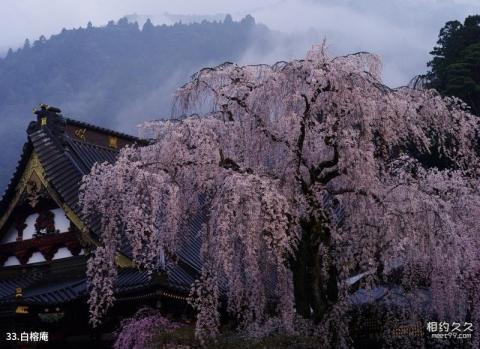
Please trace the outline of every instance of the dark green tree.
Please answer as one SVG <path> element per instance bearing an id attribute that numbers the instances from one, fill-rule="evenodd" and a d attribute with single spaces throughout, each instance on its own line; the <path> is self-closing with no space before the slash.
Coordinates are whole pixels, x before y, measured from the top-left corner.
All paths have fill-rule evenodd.
<path id="1" fill-rule="evenodd" d="M 154 26 L 151 21 L 149 17 L 144 24 L 142 28 L 142 31 L 145 32 L 152 32 L 154 30 Z"/>
<path id="2" fill-rule="evenodd" d="M 463 24 L 458 21 L 451 21 L 447 22 L 440 32 L 438 41 L 432 52 L 433 58 L 428 64 L 430 70 L 427 74 L 427 86 L 438 90 L 441 94 L 455 96 L 460 98 L 466 102 L 471 108 L 473 113 L 480 116 L 480 15 L 476 15 L 467 17 Z"/>
<path id="3" fill-rule="evenodd" d="M 24 50 L 26 50 L 30 48 L 30 42 L 28 38 L 26 39 L 25 39 L 23 47 Z"/>

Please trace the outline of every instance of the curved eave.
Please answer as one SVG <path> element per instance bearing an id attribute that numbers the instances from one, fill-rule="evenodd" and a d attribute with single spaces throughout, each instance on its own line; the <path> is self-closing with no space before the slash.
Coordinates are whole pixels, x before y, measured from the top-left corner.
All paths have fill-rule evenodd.
<path id="1" fill-rule="evenodd" d="M 13 175 L 10 180 L 8 184 L 0 201 L 0 219 L 4 216 L 6 212 L 9 207 L 9 205 L 15 194 L 16 189 L 28 162 L 33 152 L 33 147 L 30 141 L 27 141 L 24 145 L 21 155 Z"/>

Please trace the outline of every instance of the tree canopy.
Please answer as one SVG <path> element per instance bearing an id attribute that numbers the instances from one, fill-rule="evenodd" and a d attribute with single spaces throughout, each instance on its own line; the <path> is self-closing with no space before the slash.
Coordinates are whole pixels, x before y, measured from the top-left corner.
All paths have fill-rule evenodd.
<path id="1" fill-rule="evenodd" d="M 463 24 L 458 21 L 451 21 L 446 23 L 444 27 L 440 30 L 439 38 L 436 46 L 431 53 L 434 57 L 428 64 L 430 71 L 427 75 L 428 86 L 437 89 L 441 94 L 455 96 L 461 98 L 471 107 L 474 114 L 480 115 L 480 15 L 466 17 Z"/>
<path id="2" fill-rule="evenodd" d="M 115 277 L 115 255 L 121 235 L 130 243 L 136 264 L 149 270 L 162 267 L 158 257 L 162 250 L 174 256 L 182 233 L 182 218 L 202 211 L 206 213 L 202 236 L 202 271 L 191 292 L 191 302 L 198 312 L 196 324 L 197 335 L 203 340 L 219 334 L 220 310 L 224 307 L 239 330 L 255 337 L 274 332 L 290 334 L 307 333 L 317 335 L 320 347 L 351 347 L 352 337 L 350 332 L 356 301 L 371 290 L 390 289 L 401 295 L 401 300 L 386 297 L 382 306 L 388 320 L 425 322 L 434 319 L 479 322 L 480 259 L 478 227 L 480 223 L 479 142 L 480 120 L 466 111 L 466 105 L 457 98 L 443 97 L 434 90 L 390 89 L 380 82 L 381 61 L 374 54 L 362 53 L 333 58 L 326 55 L 323 44 L 309 52 L 305 59 L 268 65 L 242 66 L 228 63 L 199 71 L 177 94 L 174 120 L 148 122 L 143 125 L 144 132 L 156 141 L 149 146 L 123 149 L 116 164 L 98 164 L 84 180 L 81 199 L 86 216 L 101 212 L 103 232 L 100 243 L 90 260 L 88 274 L 91 281 L 90 311 L 93 323 L 97 323 L 113 303 L 112 285 Z M 419 338 L 385 336 L 386 347 L 410 347 Z"/>

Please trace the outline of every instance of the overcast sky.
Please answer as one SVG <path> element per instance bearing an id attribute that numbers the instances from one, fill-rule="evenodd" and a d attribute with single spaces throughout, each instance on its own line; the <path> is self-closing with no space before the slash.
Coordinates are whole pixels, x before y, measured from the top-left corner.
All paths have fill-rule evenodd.
<path id="1" fill-rule="evenodd" d="M 148 0 L 0 0 L 0 52 L 5 52 L 8 47 L 18 48 L 26 38 L 36 39 L 43 34 L 47 36 L 57 33 L 64 27 L 69 28 L 83 26 L 89 21 L 96 25 L 104 25 L 110 19 L 117 19 L 127 14 L 159 15 L 165 12 L 176 14 L 192 14 L 207 15 L 231 13 L 236 20 L 250 13 L 260 22 L 272 28 L 286 32 L 304 32 L 303 39 L 308 46 L 320 37 L 326 37 L 332 52 L 336 54 L 359 51 L 371 51 L 380 54 L 384 60 L 384 79 L 387 84 L 394 86 L 406 84 L 413 75 L 425 72 L 425 65 L 429 58 L 428 53 L 436 42 L 439 29 L 449 20 L 458 19 L 462 21 L 468 14 L 480 14 L 480 0 L 239 0 L 235 1 L 217 0 L 178 0 L 172 1 Z M 266 57 L 246 57 L 245 61 L 258 60 L 269 62 L 276 60 L 294 57 L 302 57 L 305 52 L 288 52 L 280 49 Z"/>

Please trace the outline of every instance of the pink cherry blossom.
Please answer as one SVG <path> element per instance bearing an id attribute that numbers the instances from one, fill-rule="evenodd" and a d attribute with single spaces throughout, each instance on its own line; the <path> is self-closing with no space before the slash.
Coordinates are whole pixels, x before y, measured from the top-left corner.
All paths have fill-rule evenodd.
<path id="1" fill-rule="evenodd" d="M 469 113 L 465 104 L 456 98 L 443 98 L 435 90 L 392 89 L 382 84 L 380 78 L 381 62 L 377 56 L 365 52 L 331 59 L 320 45 L 308 53 L 305 59 L 268 65 L 240 66 L 228 63 L 199 71 L 189 82 L 178 90 L 174 111 L 176 119 L 146 122 L 141 126 L 142 134 L 155 140 L 150 146 L 122 148 L 116 164 L 97 164 L 85 178 L 81 198 L 85 215 L 101 215 L 101 244 L 88 264 L 91 283 L 90 304 L 92 322 L 96 323 L 112 304 L 115 255 L 121 238 L 129 242 L 136 265 L 151 271 L 160 267 L 159 254 L 175 255 L 181 241 L 183 218 L 206 211 L 201 256 L 203 264 L 200 278 L 192 285 L 191 302 L 198 310 L 197 335 L 204 339 L 218 334 L 221 304 L 225 300 L 226 309 L 236 319 L 240 329 L 259 333 L 274 318 L 278 320 L 276 328 L 286 334 L 301 331 L 294 323 L 296 315 L 292 265 L 302 240 L 310 232 L 319 238 L 314 247 L 317 251 L 313 307 L 320 310 L 318 328 L 321 333 L 347 338 L 349 330 L 340 330 L 340 324 L 348 321 L 347 310 L 353 287 L 347 279 L 363 272 L 362 287 L 373 288 L 401 267 L 401 286 L 412 290 L 426 284 L 431 292 L 433 313 L 443 319 L 461 321 L 470 318 L 479 326 L 480 246 L 479 119 Z"/>
<path id="2" fill-rule="evenodd" d="M 123 319 L 117 332 L 117 336 L 113 348 L 116 349 L 145 349 L 156 333 L 173 331 L 182 327 L 182 323 L 175 322 L 167 318 L 160 313 L 148 308 L 141 308 L 132 318 Z"/>

